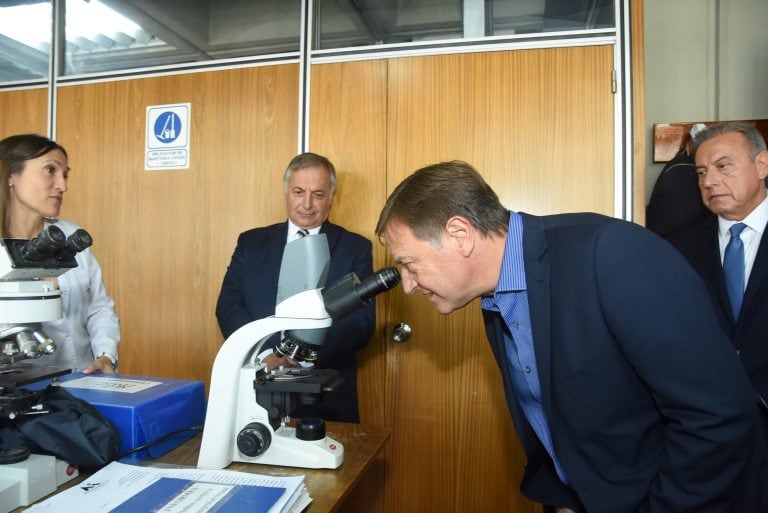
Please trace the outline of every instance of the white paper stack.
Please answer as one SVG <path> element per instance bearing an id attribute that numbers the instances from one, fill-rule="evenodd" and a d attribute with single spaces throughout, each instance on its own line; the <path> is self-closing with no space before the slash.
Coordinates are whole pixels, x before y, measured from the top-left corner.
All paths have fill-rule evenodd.
<path id="1" fill-rule="evenodd" d="M 304 476 L 294 476 L 282 477 L 225 470 L 204 470 L 193 468 L 178 468 L 139 466 L 113 462 L 78 484 L 28 508 L 26 513 L 60 513 L 64 511 L 83 513 L 139 513 L 144 512 L 183 513 L 240 513 L 244 511 L 264 513 L 299 513 L 312 501 L 304 484 Z"/>

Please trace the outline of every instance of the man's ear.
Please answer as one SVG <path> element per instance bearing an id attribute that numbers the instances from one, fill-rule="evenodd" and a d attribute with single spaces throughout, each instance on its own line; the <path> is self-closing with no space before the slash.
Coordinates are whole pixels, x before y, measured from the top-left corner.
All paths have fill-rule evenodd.
<path id="1" fill-rule="evenodd" d="M 465 218 L 461 216 L 452 216 L 446 223 L 446 231 L 450 242 L 465 256 L 469 256 L 472 252 L 474 248 L 474 240 L 475 232 L 470 222 Z"/>
<path id="2" fill-rule="evenodd" d="M 768 151 L 763 150 L 755 156 L 755 162 L 759 178 L 764 179 L 768 176 Z"/>

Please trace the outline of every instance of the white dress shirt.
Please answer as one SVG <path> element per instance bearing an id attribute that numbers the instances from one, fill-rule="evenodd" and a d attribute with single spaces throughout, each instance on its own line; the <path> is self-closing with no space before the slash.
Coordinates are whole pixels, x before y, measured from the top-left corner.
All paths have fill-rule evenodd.
<path id="1" fill-rule="evenodd" d="M 288 230 L 286 244 L 291 242 L 301 237 L 298 232 L 303 229 L 293 223 L 289 217 L 288 222 Z M 321 226 L 318 226 L 307 230 L 309 235 L 315 235 L 320 232 Z"/>

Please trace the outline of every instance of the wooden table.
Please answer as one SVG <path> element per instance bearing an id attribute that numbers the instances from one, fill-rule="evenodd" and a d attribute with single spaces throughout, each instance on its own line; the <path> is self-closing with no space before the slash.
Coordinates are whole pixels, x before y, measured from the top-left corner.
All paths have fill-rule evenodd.
<path id="1" fill-rule="evenodd" d="M 327 432 L 329 436 L 342 443 L 344 447 L 344 461 L 338 469 L 312 469 L 232 462 L 226 469 L 245 472 L 282 476 L 305 475 L 305 487 L 313 500 L 305 512 L 310 513 L 335 513 L 374 460 L 389 436 L 389 432 L 381 429 L 373 428 L 358 424 L 327 422 Z M 158 463 L 192 467 L 196 466 L 202 435 L 199 434 L 156 460 L 145 460 L 145 462 L 153 461 Z M 82 475 L 60 487 L 58 492 L 82 481 L 86 476 Z M 17 508 L 13 513 L 22 512 L 26 508 Z"/>

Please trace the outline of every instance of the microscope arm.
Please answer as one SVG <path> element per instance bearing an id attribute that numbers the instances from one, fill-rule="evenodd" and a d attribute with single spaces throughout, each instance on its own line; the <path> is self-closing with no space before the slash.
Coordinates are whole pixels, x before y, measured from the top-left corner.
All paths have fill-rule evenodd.
<path id="1" fill-rule="evenodd" d="M 251 322 L 241 327 L 225 340 L 214 361 L 205 423 L 198 462 L 198 468 L 217 469 L 225 468 L 233 461 L 235 442 L 235 436 L 240 427 L 235 425 L 239 405 L 255 402 L 254 397 L 242 398 L 238 394 L 241 369 L 247 364 L 255 360 L 267 338 L 272 334 L 287 330 L 324 328 L 330 326 L 332 321 L 325 310 L 319 288 L 295 294 L 276 306 L 276 315 Z"/>

